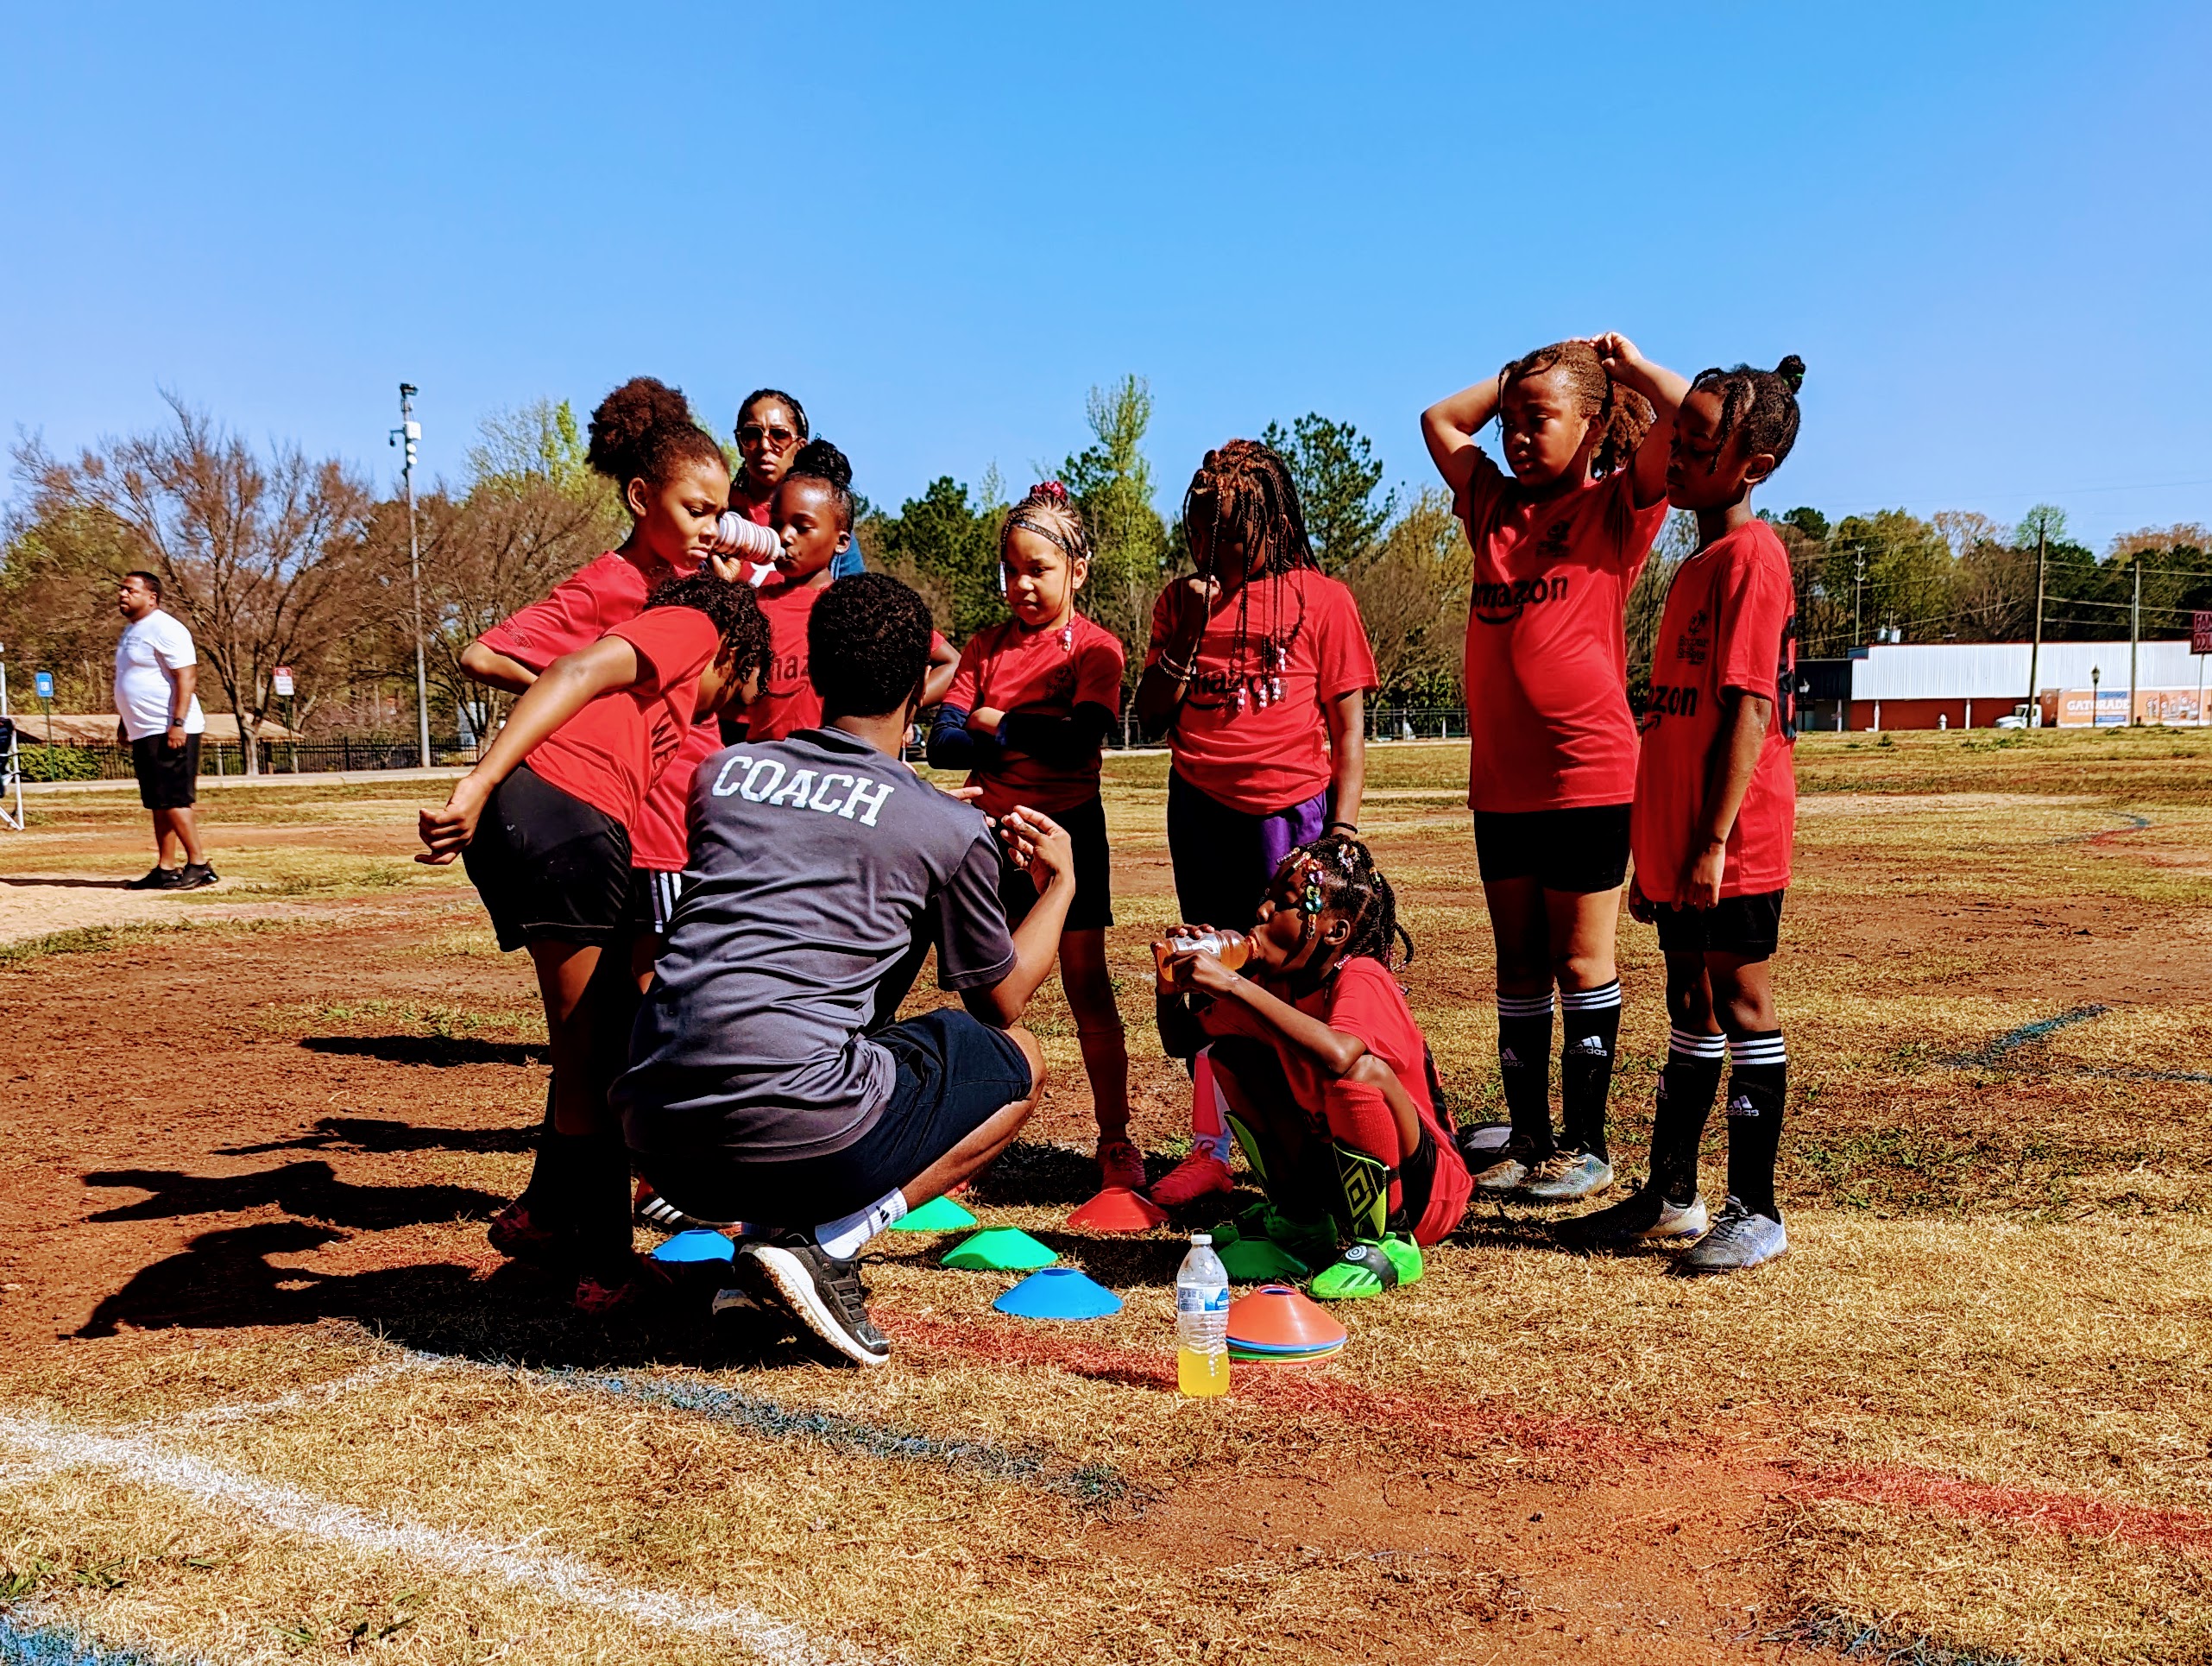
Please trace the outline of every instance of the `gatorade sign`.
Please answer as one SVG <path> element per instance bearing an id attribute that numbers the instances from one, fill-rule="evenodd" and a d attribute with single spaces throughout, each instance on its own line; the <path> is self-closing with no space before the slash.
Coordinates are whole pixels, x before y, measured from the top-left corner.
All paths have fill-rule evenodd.
<path id="1" fill-rule="evenodd" d="M 2193 613 L 2192 624 L 2191 653 L 2200 655 L 2212 654 L 2212 610 L 2197 610 Z"/>

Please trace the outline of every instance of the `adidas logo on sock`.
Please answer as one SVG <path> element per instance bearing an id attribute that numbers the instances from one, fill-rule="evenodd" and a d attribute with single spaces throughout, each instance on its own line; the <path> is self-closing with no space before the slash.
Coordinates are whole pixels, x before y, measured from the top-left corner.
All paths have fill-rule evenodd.
<path id="1" fill-rule="evenodd" d="M 1509 1047 L 1501 1048 L 1499 1055 L 1501 1065 L 1506 1067 L 1518 1067 L 1521 1062 L 1514 1051 Z"/>
<path id="2" fill-rule="evenodd" d="M 1725 1114 L 1731 1117 L 1757 1117 L 1760 1114 L 1757 1106 L 1745 1095 L 1737 1095 L 1730 1099 L 1725 1109 Z"/>
<path id="3" fill-rule="evenodd" d="M 1601 1038 L 1594 1035 L 1582 1037 L 1576 1044 L 1574 1051 L 1582 1054 L 1592 1055 L 1602 1057 L 1606 1055 L 1606 1048 Z"/>

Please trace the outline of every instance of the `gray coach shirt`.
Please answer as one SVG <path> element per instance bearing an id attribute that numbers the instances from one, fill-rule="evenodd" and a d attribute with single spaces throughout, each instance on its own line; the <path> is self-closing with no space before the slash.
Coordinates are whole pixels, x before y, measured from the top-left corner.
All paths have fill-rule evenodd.
<path id="1" fill-rule="evenodd" d="M 922 780 L 906 765 L 838 730 L 810 729 L 780 741 L 740 744 L 700 763 L 691 793 L 690 854 L 682 897 L 632 1039 L 633 1066 L 614 1089 L 631 1147 L 663 1156 L 719 1150 L 777 1162 L 831 1153 L 854 1143 L 877 1121 L 891 1093 L 896 1070 L 890 1052 L 862 1033 L 873 1017 L 879 985 L 923 937 L 937 946 L 940 987 L 953 992 L 996 984 L 1016 958 L 998 891 L 1000 858 L 982 814 Z"/>

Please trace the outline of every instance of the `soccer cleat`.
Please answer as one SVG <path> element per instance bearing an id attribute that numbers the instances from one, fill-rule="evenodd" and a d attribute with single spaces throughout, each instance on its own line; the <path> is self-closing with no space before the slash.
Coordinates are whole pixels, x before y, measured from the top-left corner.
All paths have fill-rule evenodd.
<path id="1" fill-rule="evenodd" d="M 841 1355 L 863 1366 L 879 1366 L 890 1357 L 890 1340 L 872 1322 L 865 1305 L 867 1291 L 859 1278 L 857 1259 L 835 1259 L 804 1232 L 789 1232 L 772 1240 L 748 1242 L 742 1248 L 778 1300 L 817 1336 Z"/>
<path id="2" fill-rule="evenodd" d="M 220 877 L 209 863 L 186 863 L 170 888 L 180 890 L 190 890 L 211 887 L 217 883 Z"/>
<path id="3" fill-rule="evenodd" d="M 167 868 L 158 864 L 139 879 L 126 882 L 123 888 L 134 890 L 167 890 L 178 888 L 185 869 Z"/>
<path id="4" fill-rule="evenodd" d="M 1661 1187 L 1648 1183 L 1621 1201 L 1593 1213 L 1559 1222 L 1555 1230 L 1560 1240 L 1579 1249 L 1623 1251 L 1645 1245 L 1661 1246 L 1687 1245 L 1705 1233 L 1711 1222 L 1703 1197 L 1695 1197 L 1686 1206 L 1670 1202 Z"/>
<path id="5" fill-rule="evenodd" d="M 1211 1193 L 1232 1191 L 1234 1181 L 1227 1164 L 1203 1151 L 1194 1151 L 1150 1189 L 1150 1195 L 1157 1206 L 1169 1209 L 1186 1206 Z"/>
<path id="6" fill-rule="evenodd" d="M 1786 1254 L 1788 1246 L 1785 1226 L 1774 1218 L 1754 1213 L 1731 1195 L 1708 1233 L 1682 1258 L 1682 1270 L 1694 1273 L 1724 1273 L 1749 1270 Z"/>
<path id="7" fill-rule="evenodd" d="M 1516 1192 L 1530 1174 L 1544 1159 L 1530 1143 L 1516 1139 L 1509 1141 L 1504 1149 L 1490 1153 L 1490 1162 L 1473 1173 L 1473 1188 L 1478 1192 L 1498 1196 Z"/>
<path id="8" fill-rule="evenodd" d="M 1390 1233 L 1380 1240 L 1358 1240 L 1345 1249 L 1337 1259 L 1315 1276 L 1309 1287 L 1311 1296 L 1319 1300 L 1362 1299 L 1419 1281 L 1424 1270 L 1420 1247 L 1408 1235 Z"/>
<path id="9" fill-rule="evenodd" d="M 633 1255 L 627 1265 L 580 1276 L 571 1302 L 577 1311 L 589 1317 L 601 1317 L 646 1304 L 669 1292 L 674 1284 L 666 1269 L 649 1258 Z"/>
<path id="10" fill-rule="evenodd" d="M 572 1261 L 574 1253 L 573 1234 L 549 1224 L 532 1206 L 526 1196 L 514 1201 L 496 1213 L 488 1227 L 487 1238 L 491 1246 L 502 1256 L 543 1265 Z"/>
<path id="11" fill-rule="evenodd" d="M 1125 1138 L 1101 1139 L 1098 1143 L 1096 1155 L 1100 1171 L 1102 1190 L 1118 1187 L 1141 1193 L 1146 1190 L 1146 1174 L 1144 1155 L 1133 1143 Z"/>
<path id="12" fill-rule="evenodd" d="M 1614 1171 L 1607 1160 L 1590 1153 L 1559 1152 L 1528 1171 L 1516 1193 L 1525 1199 L 1549 1202 L 1578 1201 L 1609 1189 L 1614 1182 Z"/>
<path id="13" fill-rule="evenodd" d="M 633 1198 L 633 1216 L 638 1224 L 671 1234 L 689 1231 L 701 1230 L 728 1232 L 740 1227 L 742 1223 L 708 1221 L 685 1213 L 667 1202 L 642 1177 L 637 1181 Z"/>

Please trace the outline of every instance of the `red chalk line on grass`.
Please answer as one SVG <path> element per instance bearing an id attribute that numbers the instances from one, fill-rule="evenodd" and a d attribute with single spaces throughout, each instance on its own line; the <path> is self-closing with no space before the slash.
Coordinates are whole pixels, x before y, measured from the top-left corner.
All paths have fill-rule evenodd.
<path id="1" fill-rule="evenodd" d="M 1980 1483 L 1900 1465 L 1818 1469 L 1787 1490 L 1792 1496 L 1932 1510 L 2068 1537 L 2105 1537 L 2212 1556 L 2212 1515 L 2188 1509 L 2134 1505 L 2064 1492 Z M 1680 1451 L 1698 1442 L 1658 1441 L 1587 1420 L 1527 1416 L 1492 1405 L 1364 1387 L 1321 1370 L 1295 1367 L 1240 1372 L 1231 1391 L 1235 1400 L 1272 1410 L 1423 1430 L 1466 1444 L 1485 1440 L 1626 1461 Z M 877 1320 L 895 1339 L 967 1360 L 1034 1363 L 1097 1380 L 1169 1391 L 1175 1386 L 1173 1359 L 1015 1327 L 992 1328 L 885 1309 Z M 1729 1443 L 1715 1437 L 1704 1443 L 1717 1448 Z"/>

